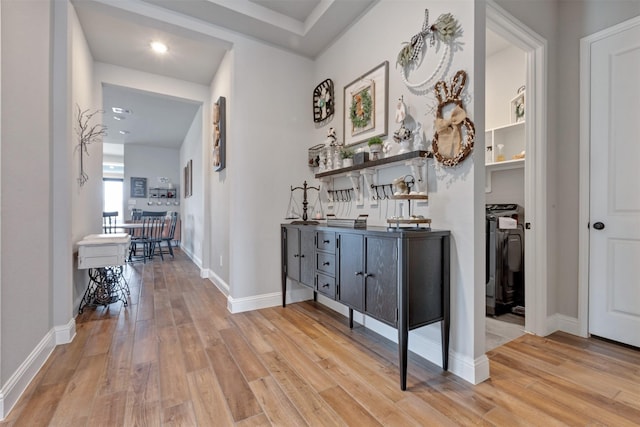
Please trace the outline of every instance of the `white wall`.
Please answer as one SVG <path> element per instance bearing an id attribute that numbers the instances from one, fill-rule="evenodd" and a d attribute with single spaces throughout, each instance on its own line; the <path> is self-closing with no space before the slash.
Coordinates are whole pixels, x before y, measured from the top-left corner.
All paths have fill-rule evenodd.
<path id="1" fill-rule="evenodd" d="M 124 170 L 123 195 L 124 202 L 121 213 L 124 218 L 130 219 L 129 206 L 148 211 L 180 211 L 180 206 L 157 205 L 158 200 L 150 199 L 149 188 L 162 188 L 167 186 L 157 179 L 163 177 L 169 178 L 171 183 L 175 184 L 181 194 L 182 190 L 181 185 L 181 176 L 179 149 L 157 147 L 135 144 L 124 144 L 124 157 L 125 161 Z M 147 198 L 130 198 L 130 182 L 131 177 L 138 177 L 147 178 Z M 129 201 L 134 201 L 136 205 L 130 205 Z M 154 205 L 148 205 L 151 201 Z"/>
<path id="2" fill-rule="evenodd" d="M 52 327 L 52 310 L 50 301 L 52 257 L 52 223 L 46 219 L 52 215 L 51 178 L 51 106 L 47 97 L 51 90 L 51 58 L 50 54 L 52 5 L 48 2 L 1 2 L 1 66 L 2 120 L 0 153 L 1 161 L 0 174 L 1 243 L 2 262 L 0 274 L 1 313 L 0 324 L 0 410 L 3 406 L 8 410 L 24 385 L 16 376 L 19 369 L 43 340 Z M 43 343 L 42 355 L 46 356 L 51 349 L 52 342 Z"/>
<path id="3" fill-rule="evenodd" d="M 63 188 L 56 188 L 54 193 L 55 213 L 59 216 L 56 221 L 64 229 L 69 226 L 71 230 L 71 247 L 55 252 L 54 257 L 57 268 L 59 263 L 67 263 L 72 270 L 73 280 L 72 290 L 73 312 L 77 309 L 88 282 L 88 273 L 84 270 L 78 270 L 74 255 L 78 249 L 74 245 L 86 235 L 100 233 L 102 229 L 102 212 L 103 196 L 102 173 L 102 142 L 96 142 L 87 146 L 87 153 L 83 153 L 83 168 L 89 179 L 82 187 L 77 181 L 80 174 L 80 151 L 78 147 L 77 125 L 78 109 L 94 112 L 101 109 L 100 103 L 96 100 L 93 77 L 93 59 L 77 16 L 73 7 L 68 7 L 68 23 L 71 42 L 70 67 L 69 79 L 71 92 L 70 101 L 67 107 L 71 137 L 57 146 L 55 151 L 61 151 L 58 155 L 66 157 L 53 164 L 57 173 L 61 173 L 66 182 L 58 184 Z M 62 291 L 68 284 L 60 282 L 55 293 L 55 307 L 63 306 L 63 299 L 67 293 Z M 71 204 L 64 204 L 65 199 L 57 200 L 61 195 L 70 193 Z M 91 124 L 101 123 L 102 115 L 97 114 Z M 56 242 L 62 242 L 65 236 L 56 236 Z M 65 168 L 65 164 L 70 164 L 71 168 Z"/>
<path id="4" fill-rule="evenodd" d="M 525 56 L 523 51 L 514 46 L 510 46 L 486 58 L 486 127 L 487 129 L 506 125 L 512 123 L 510 112 L 511 101 L 517 94 L 517 90 L 525 84 L 526 79 L 525 60 Z"/>
<path id="5" fill-rule="evenodd" d="M 220 286 L 228 292 L 229 274 L 229 256 L 230 238 L 229 234 L 230 220 L 229 209 L 230 197 L 232 190 L 229 184 L 228 173 L 228 168 L 218 172 L 210 171 L 210 222 L 211 226 L 210 241 L 211 249 L 210 268 L 213 280 Z M 226 98 L 226 126 L 227 132 L 226 143 L 234 143 L 229 138 L 229 126 L 234 119 L 231 113 L 231 105 L 234 101 L 231 89 L 233 78 L 233 50 L 226 53 L 212 82 L 211 89 L 211 103 L 216 102 L 221 95 Z M 233 159 L 227 152 L 226 159 L 229 165 L 234 165 Z M 211 149 L 211 141 L 208 148 Z"/>
<path id="6" fill-rule="evenodd" d="M 333 126 L 342 141 L 343 109 L 343 88 L 359 76 L 386 60 L 389 61 L 389 134 L 400 126 L 393 121 L 397 99 L 403 96 L 413 120 L 421 122 L 427 139 L 432 139 L 433 131 L 435 97 L 430 90 L 425 94 L 410 91 L 404 84 L 395 65 L 396 58 L 403 41 L 407 41 L 421 28 L 425 7 L 428 7 L 432 22 L 442 13 L 450 12 L 458 19 L 464 31 L 460 41 L 461 49 L 455 53 L 452 64 L 445 76 L 448 81 L 460 69 L 469 73 L 466 87 L 465 110 L 476 126 L 476 146 L 483 147 L 484 105 L 484 64 L 480 69 L 474 61 L 474 49 L 484 50 L 484 43 L 479 46 L 474 43 L 474 33 L 479 26 L 484 33 L 484 10 L 477 10 L 472 1 L 434 1 L 427 4 L 421 1 L 381 1 L 357 22 L 316 60 L 315 84 L 327 78 L 332 78 L 336 89 L 336 116 L 325 126 L 315 129 L 308 146 L 325 141 L 327 127 Z M 434 228 L 452 230 L 451 280 L 452 296 L 451 343 L 452 371 L 472 382 L 481 381 L 488 375 L 488 368 L 482 347 L 484 341 L 483 332 L 475 334 L 474 323 L 484 324 L 484 295 L 480 295 L 485 286 L 473 286 L 484 281 L 484 255 L 476 257 L 475 248 L 482 247 L 482 229 L 475 230 L 476 215 L 482 216 L 484 211 L 484 150 L 480 149 L 456 168 L 442 168 L 429 161 L 429 204 L 418 204 L 415 211 L 432 219 Z M 440 344 L 439 325 L 431 325 L 412 332 L 410 338 L 410 348 L 431 360 L 439 361 L 438 348 Z M 393 207 L 382 202 L 378 208 L 368 208 L 367 202 L 364 207 L 350 210 L 349 218 L 361 213 L 369 213 L 369 224 L 383 226 Z M 405 166 L 398 166 L 378 174 L 379 183 L 389 183 L 391 178 L 411 173 Z M 334 182 L 335 188 L 343 188 L 349 183 L 344 179 Z M 425 76 L 431 72 L 428 63 L 423 72 Z M 386 335 L 394 339 L 395 332 L 387 331 Z M 482 16 L 481 22 L 476 22 L 476 12 Z M 474 168 L 477 161 L 482 167 Z M 417 343 L 425 343 L 419 349 Z M 311 93 L 313 85 L 306 90 Z"/>
<path id="7" fill-rule="evenodd" d="M 183 190 L 181 194 L 181 247 L 194 261 L 199 267 L 203 267 L 205 237 L 204 224 L 206 216 L 204 210 L 206 196 L 203 183 L 206 173 L 205 169 L 208 163 L 202 155 L 203 145 L 203 117 L 210 117 L 202 112 L 209 108 L 203 105 L 198 111 L 180 149 L 179 159 L 181 171 L 186 166 L 188 161 L 192 160 L 192 196 L 186 198 Z"/>
<path id="8" fill-rule="evenodd" d="M 487 129 L 506 125 L 512 123 L 511 116 L 511 101 L 517 94 L 517 90 L 526 82 L 525 56 L 523 51 L 514 46 L 510 46 L 486 58 L 486 84 L 485 88 L 486 124 Z M 518 169 L 491 171 L 491 192 L 486 193 L 486 203 L 516 203 L 524 207 L 524 168 Z"/>
<path id="9" fill-rule="evenodd" d="M 49 191 L 50 161 L 49 139 L 50 107 L 47 102 L 37 102 L 41 95 L 50 91 L 49 33 L 51 5 L 38 2 L 8 2 L 2 4 L 2 101 L 3 105 L 2 148 L 2 269 L 2 335 L 2 363 L 1 378 L 3 383 L 48 330 L 50 310 L 48 305 L 51 233 L 50 224 L 40 219 L 49 217 L 51 210 L 51 196 Z M 28 329 L 14 320 L 22 318 L 25 312 L 31 313 Z M 33 31 L 27 32 L 23 28 L 32 27 Z M 28 236 L 34 236 L 37 246 Z"/>
<path id="10" fill-rule="evenodd" d="M 311 176 L 306 160 L 307 148 L 313 143 L 308 138 L 312 129 L 310 98 L 312 90 L 313 62 L 309 60 L 249 39 L 239 38 L 234 40 L 232 88 L 227 110 L 230 116 L 227 138 L 227 153 L 228 159 L 226 177 L 230 195 L 229 206 L 230 228 L 229 268 L 230 304 L 235 311 L 234 303 L 250 298 L 272 296 L 269 305 L 278 304 L 280 287 L 280 236 L 279 225 L 284 217 L 291 185 L 301 185 L 305 179 L 310 180 Z"/>

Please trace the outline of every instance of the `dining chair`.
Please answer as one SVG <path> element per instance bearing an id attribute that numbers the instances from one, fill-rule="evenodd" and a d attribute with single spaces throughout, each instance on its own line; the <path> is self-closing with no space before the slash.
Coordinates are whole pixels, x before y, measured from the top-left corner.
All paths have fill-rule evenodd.
<path id="1" fill-rule="evenodd" d="M 173 259 L 174 255 L 172 246 L 175 234 L 178 218 L 178 212 L 170 212 L 170 220 L 169 224 L 168 231 L 164 233 L 163 239 L 161 240 L 167 244 L 168 252 Z M 162 254 L 162 248 L 160 245 L 160 250 Z"/>
<path id="2" fill-rule="evenodd" d="M 143 211 L 142 210 L 142 209 L 135 208 L 131 210 L 131 219 L 135 221 L 141 219 Z"/>
<path id="3" fill-rule="evenodd" d="M 108 234 L 116 233 L 116 224 L 118 215 L 118 211 L 112 211 L 108 212 L 103 212 L 102 217 L 103 215 L 103 233 Z"/>
<path id="4" fill-rule="evenodd" d="M 153 216 L 162 217 L 166 217 L 167 213 L 167 211 L 142 211 L 141 216 L 144 217 L 155 217 Z"/>
<path id="5" fill-rule="evenodd" d="M 136 231 L 135 236 L 132 236 L 129 254 L 129 260 L 133 262 L 135 258 L 142 259 L 145 264 L 147 259 L 151 260 L 155 255 L 159 255 L 164 259 L 161 251 L 155 252 L 155 248 L 160 248 L 165 221 L 164 217 L 154 215 L 150 216 L 143 216 L 138 222 L 142 225 L 138 228 L 134 229 Z"/>
<path id="6" fill-rule="evenodd" d="M 163 234 L 165 223 L 165 216 L 147 216 L 147 230 L 148 252 L 148 256 L 151 260 L 155 255 L 159 255 L 163 261 L 164 259 L 161 247 L 161 243 L 163 240 Z M 156 254 L 156 248 L 158 249 Z"/>

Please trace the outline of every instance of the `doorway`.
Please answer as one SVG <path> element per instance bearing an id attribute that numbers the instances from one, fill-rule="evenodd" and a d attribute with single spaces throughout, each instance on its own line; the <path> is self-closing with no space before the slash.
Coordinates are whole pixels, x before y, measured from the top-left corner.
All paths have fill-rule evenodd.
<path id="1" fill-rule="evenodd" d="M 488 28 L 486 34 L 485 79 L 485 155 L 486 175 L 485 192 L 486 214 L 486 314 L 485 345 L 486 351 L 495 348 L 524 334 L 525 322 L 525 299 L 524 224 L 526 216 L 525 203 L 525 136 L 526 114 L 524 103 L 526 92 L 526 67 L 525 52 Z"/>
<path id="2" fill-rule="evenodd" d="M 524 116 L 523 124 L 515 126 L 524 136 L 524 159 L 520 160 L 524 190 L 522 198 L 525 218 L 522 222 L 524 239 L 524 299 L 526 303 L 524 307 L 524 331 L 539 335 L 547 335 L 547 262 L 546 258 L 547 232 L 546 172 L 547 158 L 546 122 L 544 118 L 546 108 L 546 41 L 491 0 L 487 1 L 487 30 L 505 40 L 523 53 L 524 59 L 524 80 L 525 92 L 522 101 Z M 514 154 L 520 154 L 516 149 L 507 153 L 505 144 L 503 155 L 511 161 Z M 506 107 L 511 121 L 512 107 L 511 101 Z M 511 100 L 515 103 L 519 101 L 517 89 Z M 487 171 L 488 185 L 493 174 Z M 506 161 L 495 168 L 506 165 Z M 504 129 L 510 132 L 517 129 Z"/>

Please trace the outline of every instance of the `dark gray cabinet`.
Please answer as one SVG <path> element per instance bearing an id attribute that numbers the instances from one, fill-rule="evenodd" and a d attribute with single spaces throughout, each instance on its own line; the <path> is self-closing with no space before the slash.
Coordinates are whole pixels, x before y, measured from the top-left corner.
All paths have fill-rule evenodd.
<path id="1" fill-rule="evenodd" d="M 347 233 L 338 233 L 338 261 L 339 267 L 337 300 L 350 307 L 350 326 L 353 326 L 353 309 L 360 311 L 394 327 L 397 327 L 397 248 L 396 239 L 390 238 Z"/>
<path id="2" fill-rule="evenodd" d="M 287 243 L 283 247 L 284 262 L 283 267 L 288 277 L 302 284 L 313 288 L 315 284 L 314 257 L 315 255 L 314 240 L 315 233 L 312 229 L 291 228 L 282 228 L 282 240 Z"/>
<path id="3" fill-rule="evenodd" d="M 353 327 L 353 309 L 396 328 L 398 332 L 399 364 L 401 389 L 406 390 L 408 335 L 409 330 L 441 321 L 442 357 L 444 371 L 448 368 L 450 301 L 449 265 L 450 261 L 450 231 L 415 229 L 388 229 L 381 227 L 369 227 L 365 229 L 349 229 L 316 225 L 298 225 L 282 224 L 282 284 L 283 308 L 286 304 L 286 277 L 300 281 L 295 278 L 315 274 L 314 299 L 318 292 L 349 307 L 350 327 Z M 290 267 L 291 262 L 295 263 L 295 255 L 308 249 L 297 251 L 289 246 L 296 248 L 312 248 L 315 265 L 305 274 Z"/>

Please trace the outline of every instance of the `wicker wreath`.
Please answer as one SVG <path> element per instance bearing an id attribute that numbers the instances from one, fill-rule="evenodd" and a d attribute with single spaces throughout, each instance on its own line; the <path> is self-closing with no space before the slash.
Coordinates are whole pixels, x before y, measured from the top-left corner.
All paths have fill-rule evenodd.
<path id="1" fill-rule="evenodd" d="M 449 167 L 456 166 L 470 154 L 473 148 L 475 135 L 475 127 L 473 123 L 467 116 L 462 101 L 461 96 L 467 77 L 466 71 L 460 70 L 455 75 L 450 86 L 444 81 L 439 81 L 434 88 L 438 104 L 432 148 L 435 159 L 443 165 Z M 455 105 L 449 118 L 443 118 L 443 109 L 450 104 Z"/>

